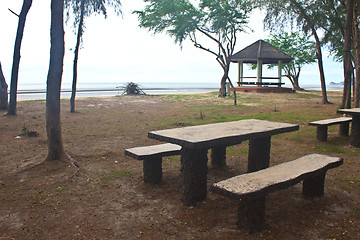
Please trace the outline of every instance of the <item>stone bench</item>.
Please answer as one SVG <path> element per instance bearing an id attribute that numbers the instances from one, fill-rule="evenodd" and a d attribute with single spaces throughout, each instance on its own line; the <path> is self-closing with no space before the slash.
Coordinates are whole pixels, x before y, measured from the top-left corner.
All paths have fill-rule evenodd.
<path id="1" fill-rule="evenodd" d="M 161 183 L 162 179 L 162 157 L 167 156 L 179 155 L 181 151 L 181 146 L 173 144 L 167 143 L 163 144 L 148 146 L 131 148 L 125 150 L 125 155 L 132 157 L 138 160 L 143 160 L 143 167 L 144 183 L 157 184 Z"/>
<path id="2" fill-rule="evenodd" d="M 210 191 L 229 198 L 239 202 L 238 211 L 238 227 L 247 229 L 250 232 L 262 232 L 265 222 L 265 198 L 266 194 L 282 189 L 284 189 L 303 181 L 302 193 L 306 197 L 314 198 L 323 196 L 324 192 L 324 185 L 326 170 L 340 166 L 343 162 L 343 159 L 336 157 L 331 157 L 326 155 L 314 154 L 310 154 L 295 160 L 277 165 L 258 171 L 237 176 L 214 184 L 210 187 Z"/>
<path id="3" fill-rule="evenodd" d="M 328 126 L 339 124 L 340 124 L 339 131 L 340 135 L 343 136 L 348 136 L 349 134 L 349 125 L 352 120 L 352 118 L 346 117 L 338 117 L 340 118 L 329 119 L 310 122 L 309 125 L 316 126 L 317 126 L 317 128 L 316 139 L 323 142 L 328 140 L 327 139 L 328 131 Z"/>

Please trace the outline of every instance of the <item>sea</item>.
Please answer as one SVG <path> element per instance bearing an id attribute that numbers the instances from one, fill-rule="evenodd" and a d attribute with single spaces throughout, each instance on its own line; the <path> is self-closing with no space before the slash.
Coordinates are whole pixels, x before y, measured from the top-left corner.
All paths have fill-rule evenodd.
<path id="1" fill-rule="evenodd" d="M 219 83 L 212 83 L 200 82 L 196 83 L 190 82 L 142 82 L 136 83 L 143 92 L 150 95 L 169 94 L 180 94 L 203 93 L 213 92 L 218 90 L 220 85 Z M 76 96 L 79 97 L 114 96 L 123 95 L 125 86 L 129 83 L 100 82 L 102 83 L 78 83 Z M 17 96 L 18 100 L 27 100 L 46 99 L 46 87 L 42 84 L 25 84 L 18 85 L 18 92 Z M 71 94 L 71 84 L 62 84 L 61 93 L 61 98 L 70 98 Z M 342 90 L 343 86 L 340 84 L 329 84 L 326 90 Z M 307 90 L 321 90 L 320 85 L 302 85 L 300 86 Z M 284 87 L 291 87 L 291 85 L 284 84 Z"/>

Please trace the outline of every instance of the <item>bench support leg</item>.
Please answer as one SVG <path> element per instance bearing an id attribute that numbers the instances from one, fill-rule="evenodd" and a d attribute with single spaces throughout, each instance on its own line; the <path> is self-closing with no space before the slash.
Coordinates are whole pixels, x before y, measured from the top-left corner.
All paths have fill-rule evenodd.
<path id="1" fill-rule="evenodd" d="M 323 142 L 327 141 L 328 131 L 328 126 L 317 126 L 317 130 L 316 135 L 317 140 Z"/>
<path id="2" fill-rule="evenodd" d="M 264 228 L 265 222 L 265 202 L 266 198 L 265 195 L 262 196 L 254 198 L 245 198 L 240 200 L 238 210 L 238 220 L 237 224 L 240 229 L 245 229 L 249 231 L 251 233 L 257 232 L 261 232 Z"/>
<path id="3" fill-rule="evenodd" d="M 181 151 L 181 178 L 183 182 L 183 186 L 181 199 L 181 203 L 186 206 L 194 206 L 198 202 L 206 200 L 207 190 L 207 174 L 208 170 L 207 163 L 207 149 L 198 149 L 196 150 L 192 149 L 188 149 L 183 147 Z"/>
<path id="4" fill-rule="evenodd" d="M 360 147 L 360 116 L 353 116 L 352 119 L 351 135 L 350 137 L 351 145 L 355 147 Z"/>
<path id="5" fill-rule="evenodd" d="M 325 172 L 311 178 L 305 179 L 303 182 L 303 188 L 302 190 L 303 196 L 308 198 L 321 197 L 324 195 L 324 185 L 326 172 Z"/>
<path id="6" fill-rule="evenodd" d="M 339 127 L 339 132 L 340 136 L 348 136 L 349 134 L 349 122 L 345 122 L 347 123 L 341 123 Z"/>
<path id="7" fill-rule="evenodd" d="M 226 146 L 222 147 L 216 147 L 211 149 L 211 165 L 214 167 L 218 168 L 222 168 L 226 166 Z"/>
<path id="8" fill-rule="evenodd" d="M 161 183 L 162 179 L 162 158 L 160 157 L 155 157 L 155 158 L 148 160 L 143 160 L 143 169 L 144 179 L 144 183 L 154 184 L 158 184 Z"/>
<path id="9" fill-rule="evenodd" d="M 271 136 L 267 137 L 259 138 L 249 140 L 249 145 L 248 164 L 248 173 L 260 170 L 269 167 L 270 159 Z"/>

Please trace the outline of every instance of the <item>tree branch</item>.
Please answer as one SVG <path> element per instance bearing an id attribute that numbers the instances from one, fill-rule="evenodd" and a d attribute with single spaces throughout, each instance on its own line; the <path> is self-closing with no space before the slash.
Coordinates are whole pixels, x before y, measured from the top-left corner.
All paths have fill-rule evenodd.
<path id="1" fill-rule="evenodd" d="M 8 9 L 9 11 L 18 17 L 20 16 L 9 8 Z"/>

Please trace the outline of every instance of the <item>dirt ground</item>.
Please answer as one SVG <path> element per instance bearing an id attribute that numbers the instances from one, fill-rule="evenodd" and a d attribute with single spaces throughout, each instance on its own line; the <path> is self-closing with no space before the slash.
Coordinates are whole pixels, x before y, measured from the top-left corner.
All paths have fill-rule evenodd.
<path id="1" fill-rule="evenodd" d="M 335 104 L 320 105 L 321 97 L 319 92 L 304 92 L 291 94 L 274 94 L 240 93 L 237 106 L 232 106 L 232 99 L 220 99 L 214 94 L 145 96 L 128 96 L 101 98 L 82 98 L 77 100 L 77 113 L 69 113 L 69 100 L 62 100 L 62 129 L 65 152 L 78 163 L 79 168 L 60 162 L 41 163 L 47 154 L 44 101 L 19 101 L 17 116 L 3 116 L 6 112 L 0 110 L 0 239 L 223 239 L 360 239 L 360 167 L 359 150 L 350 146 L 349 137 L 339 137 L 337 126 L 329 128 L 329 141 L 323 144 L 315 139 L 315 128 L 307 125 L 308 121 L 336 117 L 336 111 L 341 100 L 341 93 L 329 93 L 329 100 Z M 301 194 L 301 184 L 267 195 L 266 226 L 262 233 L 250 234 L 236 227 L 237 203 L 209 192 L 206 201 L 194 207 L 183 207 L 179 201 L 181 184 L 179 156 L 163 158 L 163 183 L 159 185 L 144 184 L 142 178 L 142 163 L 124 155 L 124 149 L 132 147 L 149 145 L 159 143 L 147 138 L 147 132 L 154 130 L 201 124 L 217 121 L 229 121 L 249 117 L 300 124 L 300 131 L 278 135 L 272 138 L 271 164 L 288 161 L 310 153 L 322 153 L 345 158 L 344 164 L 338 168 L 329 170 L 326 177 L 325 197 L 313 200 L 304 199 Z M 208 185 L 226 178 L 247 172 L 247 146 L 246 142 L 227 149 L 227 168 L 214 170 L 209 163 Z"/>

